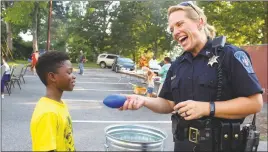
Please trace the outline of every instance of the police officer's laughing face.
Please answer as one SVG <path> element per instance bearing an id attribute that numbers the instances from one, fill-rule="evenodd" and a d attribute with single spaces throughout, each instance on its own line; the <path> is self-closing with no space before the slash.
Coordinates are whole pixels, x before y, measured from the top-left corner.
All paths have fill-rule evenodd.
<path id="1" fill-rule="evenodd" d="M 168 20 L 169 27 L 174 39 L 175 40 L 182 46 L 185 51 L 194 51 L 198 44 L 198 40 L 200 35 L 200 30 L 198 30 L 198 25 L 199 25 L 198 21 L 195 21 L 187 17 L 186 12 L 182 10 L 178 10 L 176 11 L 171 13 Z"/>

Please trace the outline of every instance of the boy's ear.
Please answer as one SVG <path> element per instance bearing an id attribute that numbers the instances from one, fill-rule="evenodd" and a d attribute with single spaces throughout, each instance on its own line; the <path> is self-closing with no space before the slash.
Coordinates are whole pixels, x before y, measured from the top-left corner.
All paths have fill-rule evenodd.
<path id="1" fill-rule="evenodd" d="M 49 72 L 48 75 L 47 79 L 52 82 L 56 82 L 55 74 L 53 72 Z"/>

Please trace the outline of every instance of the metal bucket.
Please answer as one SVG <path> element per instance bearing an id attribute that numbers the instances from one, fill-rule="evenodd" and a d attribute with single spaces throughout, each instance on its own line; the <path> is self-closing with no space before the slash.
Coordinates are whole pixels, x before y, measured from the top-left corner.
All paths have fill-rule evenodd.
<path id="1" fill-rule="evenodd" d="M 156 128 L 150 127 L 152 126 L 138 125 L 134 125 L 128 124 L 126 125 L 111 125 L 107 127 L 104 129 L 106 138 L 106 141 L 104 145 L 106 151 L 163 151 L 164 149 L 164 142 L 167 137 L 167 134 L 160 130 Z"/>

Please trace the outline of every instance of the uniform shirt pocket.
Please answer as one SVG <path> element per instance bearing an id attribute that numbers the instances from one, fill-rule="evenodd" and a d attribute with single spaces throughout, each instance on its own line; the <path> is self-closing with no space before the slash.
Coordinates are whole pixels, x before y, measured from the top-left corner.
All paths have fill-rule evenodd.
<path id="1" fill-rule="evenodd" d="M 198 85 L 200 85 L 196 88 L 198 88 L 197 93 L 198 91 L 197 96 L 198 100 L 203 101 L 211 101 L 216 98 L 215 97 L 217 89 L 217 80 L 216 75 L 209 75 L 205 73 L 205 74 L 199 77 Z"/>

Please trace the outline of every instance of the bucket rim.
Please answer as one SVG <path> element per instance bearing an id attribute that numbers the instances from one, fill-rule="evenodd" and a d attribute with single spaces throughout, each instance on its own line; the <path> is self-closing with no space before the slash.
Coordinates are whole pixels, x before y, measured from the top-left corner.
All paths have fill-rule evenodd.
<path id="1" fill-rule="evenodd" d="M 166 140 L 168 137 L 167 133 L 166 132 L 159 129 L 155 127 L 147 125 L 133 124 L 112 124 L 114 125 L 110 125 L 104 128 L 105 136 L 109 137 L 110 138 L 118 140 L 124 142 L 138 143 L 140 144 L 141 142 L 133 141 L 123 140 L 119 138 L 114 137 L 107 133 L 108 130 L 114 127 L 125 126 L 135 126 L 144 128 L 148 128 L 159 131 L 160 132 L 165 136 L 160 140 L 149 142 L 143 142 L 143 143 L 147 144 L 145 143 L 158 143 L 162 141 L 162 142 Z"/>

